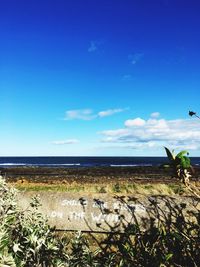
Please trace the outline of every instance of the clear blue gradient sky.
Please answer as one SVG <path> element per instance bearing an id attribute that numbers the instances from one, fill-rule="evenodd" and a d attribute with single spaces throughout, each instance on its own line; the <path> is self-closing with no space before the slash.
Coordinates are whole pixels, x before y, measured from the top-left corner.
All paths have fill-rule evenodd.
<path id="1" fill-rule="evenodd" d="M 188 111 L 193 110 L 200 113 L 200 2 L 196 0 L 83 0 L 9 0 L 0 2 L 0 126 L 0 156 L 29 156 L 47 155 L 68 156 L 73 155 L 90 156 L 135 156 L 139 155 L 150 156 L 164 155 L 163 145 L 178 150 L 187 148 L 192 156 L 200 156 L 200 120 L 188 116 Z"/>

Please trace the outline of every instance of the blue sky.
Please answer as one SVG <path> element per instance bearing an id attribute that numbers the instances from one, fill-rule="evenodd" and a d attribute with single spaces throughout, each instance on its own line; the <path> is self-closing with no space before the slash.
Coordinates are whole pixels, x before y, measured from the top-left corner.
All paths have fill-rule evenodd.
<path id="1" fill-rule="evenodd" d="M 188 111 L 193 110 L 200 113 L 200 33 L 200 3 L 196 0 L 88 0 L 39 0 L 7 0 L 0 3 L 0 92 L 0 156 L 28 156 L 47 155 L 68 156 L 72 155 L 91 156 L 128 156 L 147 155 L 151 156 L 164 155 L 163 145 L 178 150 L 187 148 L 192 156 L 200 156 L 200 120 L 188 116 Z"/>

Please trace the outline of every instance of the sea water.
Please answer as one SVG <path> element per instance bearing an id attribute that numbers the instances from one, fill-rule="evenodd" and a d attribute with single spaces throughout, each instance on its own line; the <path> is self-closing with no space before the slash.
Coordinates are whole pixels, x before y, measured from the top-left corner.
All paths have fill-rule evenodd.
<path id="1" fill-rule="evenodd" d="M 168 162 L 167 157 L 0 157 L 0 167 L 7 167 L 5 168 L 12 167 L 22 166 L 51 167 L 78 167 L 76 168 L 85 167 L 122 167 L 145 166 L 159 166 L 162 164 L 167 164 Z M 196 166 L 200 165 L 200 157 L 191 157 L 191 164 Z"/>

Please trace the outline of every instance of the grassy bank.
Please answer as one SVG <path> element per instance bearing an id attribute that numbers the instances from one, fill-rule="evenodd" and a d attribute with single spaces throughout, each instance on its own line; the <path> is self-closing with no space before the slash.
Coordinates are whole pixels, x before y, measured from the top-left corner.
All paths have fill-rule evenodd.
<path id="1" fill-rule="evenodd" d="M 178 195 L 188 195 L 190 194 L 187 190 L 182 184 L 178 183 L 167 183 L 169 184 L 161 183 L 145 183 L 139 184 L 141 183 L 117 182 L 110 182 L 106 184 L 104 183 L 81 183 L 75 182 L 69 183 L 55 182 L 50 184 L 46 183 L 36 183 L 23 181 L 19 181 L 14 183 L 10 183 L 16 188 L 21 191 L 50 191 L 69 192 L 73 192 L 96 193 L 121 193 L 125 194 L 144 195 L 165 195 L 169 196 Z M 200 182 L 193 182 L 196 186 L 200 187 Z"/>

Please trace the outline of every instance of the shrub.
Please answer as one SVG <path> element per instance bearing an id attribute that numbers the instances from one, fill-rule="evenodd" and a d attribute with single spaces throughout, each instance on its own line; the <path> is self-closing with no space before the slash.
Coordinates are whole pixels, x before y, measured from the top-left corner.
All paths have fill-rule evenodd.
<path id="1" fill-rule="evenodd" d="M 8 187 L 4 179 L 0 177 L 0 255 L 0 266 L 34 267 L 45 266 L 67 266 L 63 264 L 68 258 L 64 250 L 64 242 L 62 239 L 56 238 L 55 233 L 49 226 L 45 217 L 38 211 L 39 203 L 38 198 L 33 198 L 28 209 L 24 211 L 19 209 L 17 205 L 16 189 Z"/>
<path id="2" fill-rule="evenodd" d="M 184 150 L 175 155 L 173 150 L 172 152 L 167 148 L 165 146 L 165 150 L 169 160 L 171 166 L 173 171 L 173 176 L 177 177 L 187 188 L 189 191 L 197 197 L 200 198 L 200 194 L 199 189 L 191 184 L 190 183 L 190 177 L 192 177 L 192 173 L 194 173 L 194 170 L 192 166 L 191 165 L 190 160 L 188 156 L 189 154 L 188 152 Z"/>

